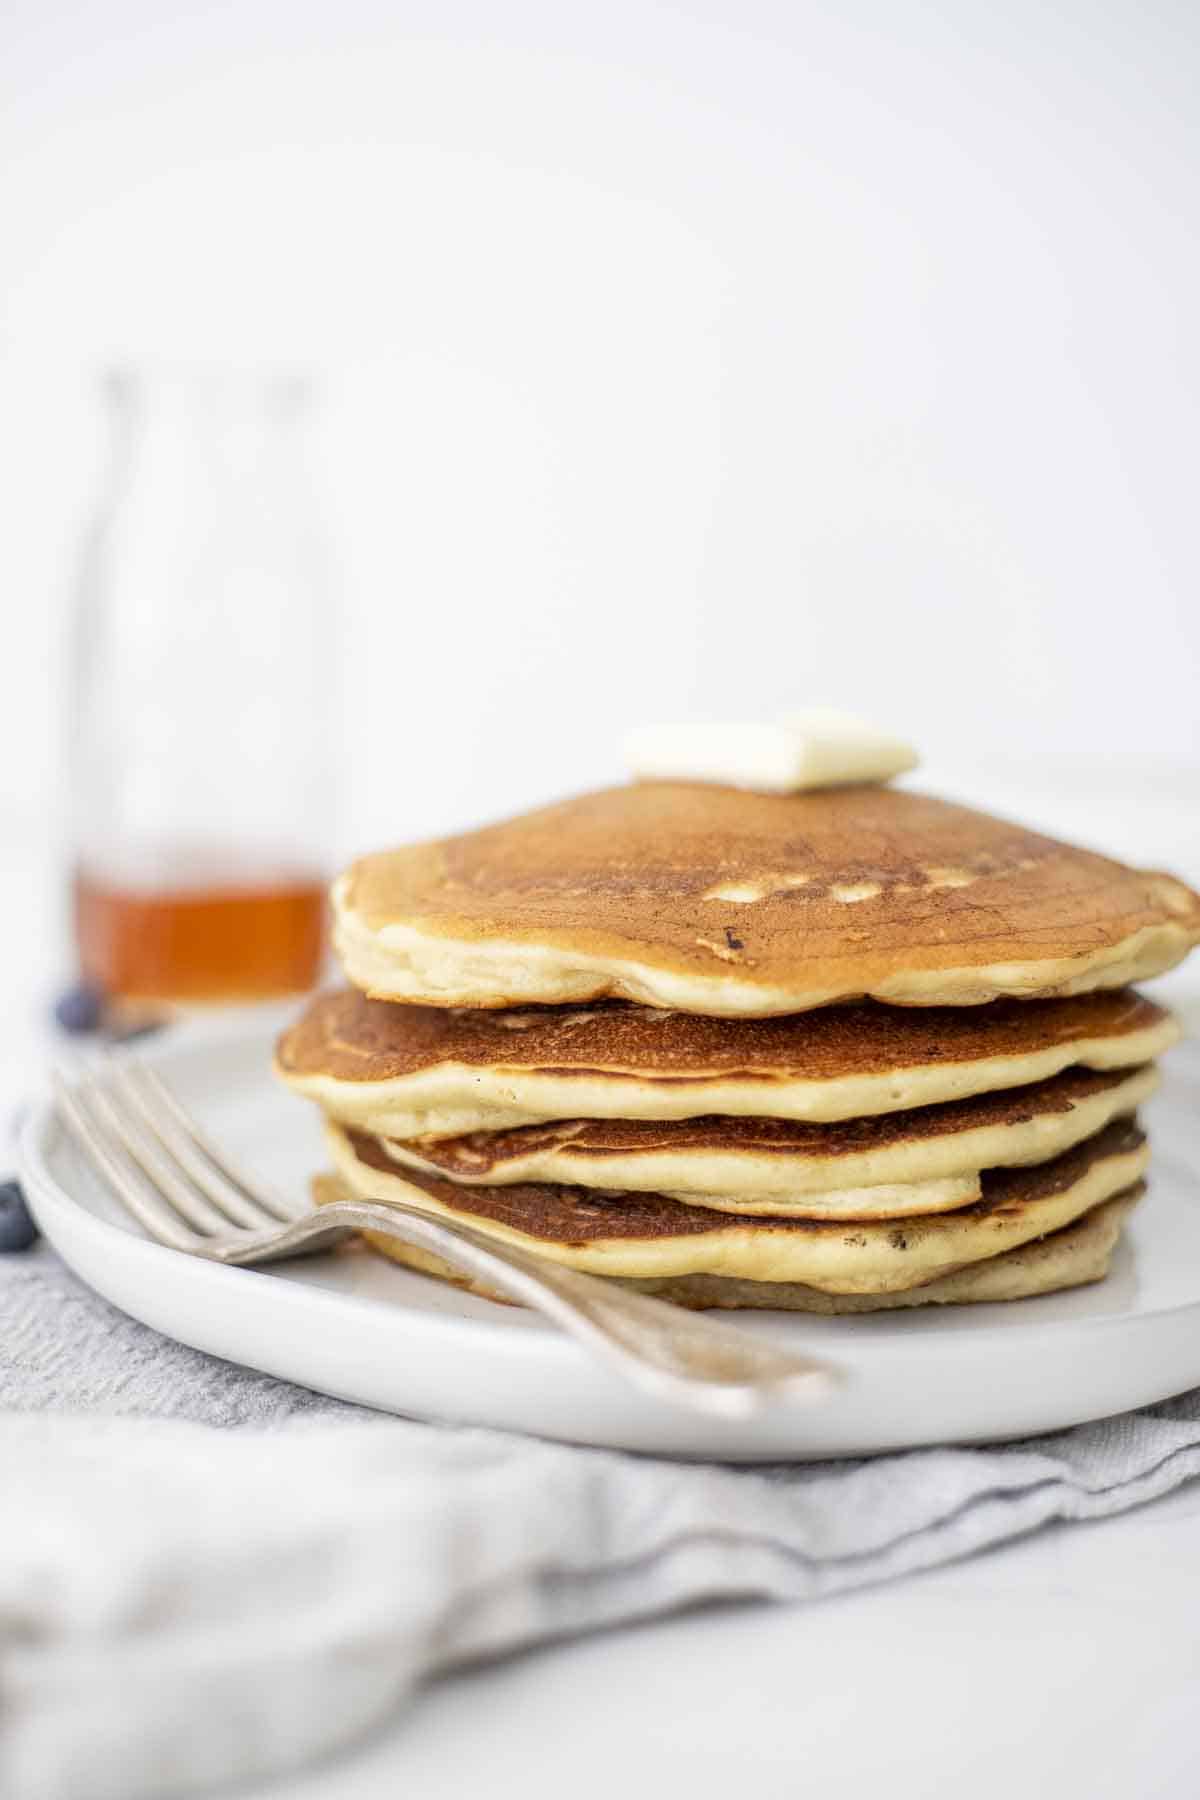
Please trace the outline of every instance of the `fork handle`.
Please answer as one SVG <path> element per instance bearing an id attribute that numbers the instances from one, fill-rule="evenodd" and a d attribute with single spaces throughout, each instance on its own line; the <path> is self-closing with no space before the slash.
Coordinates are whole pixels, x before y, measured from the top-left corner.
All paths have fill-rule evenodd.
<path id="1" fill-rule="evenodd" d="M 244 1265 L 290 1257 L 321 1246 L 350 1232 L 370 1230 L 433 1253 L 460 1272 L 487 1282 L 506 1295 L 542 1313 L 645 1392 L 714 1416 L 748 1416 L 772 1399 L 821 1399 L 842 1381 L 841 1370 L 823 1360 L 777 1347 L 762 1339 L 602 1278 L 582 1273 L 494 1239 L 463 1223 L 445 1221 L 401 1202 L 334 1200 L 284 1229 L 208 1251 L 221 1260 Z"/>

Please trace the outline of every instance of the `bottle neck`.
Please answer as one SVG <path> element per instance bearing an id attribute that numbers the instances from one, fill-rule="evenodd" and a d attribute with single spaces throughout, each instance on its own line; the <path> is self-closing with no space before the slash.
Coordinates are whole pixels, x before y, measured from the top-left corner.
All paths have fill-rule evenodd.
<path id="1" fill-rule="evenodd" d="M 182 867 L 194 846 L 229 846 L 291 865 L 326 837 L 330 813 L 332 632 L 319 513 L 298 447 L 299 395 L 273 382 L 136 376 L 111 384 L 109 398 L 115 438 L 106 488 L 82 550 L 72 648 L 71 761 L 75 842 L 91 863 L 169 849 L 172 863 Z"/>
<path id="2" fill-rule="evenodd" d="M 167 369 L 144 372 L 118 372 L 109 379 L 109 405 L 113 427 L 112 488 L 122 492 L 134 482 L 151 481 L 156 487 L 182 481 L 193 487 L 215 489 L 253 484 L 264 498 L 277 479 L 294 480 L 299 467 L 308 394 L 302 377 L 242 375 L 221 370 Z"/>

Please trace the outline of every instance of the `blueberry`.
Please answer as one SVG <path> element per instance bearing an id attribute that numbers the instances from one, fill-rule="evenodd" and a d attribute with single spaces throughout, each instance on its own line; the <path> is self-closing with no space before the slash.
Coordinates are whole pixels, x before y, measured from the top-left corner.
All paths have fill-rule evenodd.
<path id="1" fill-rule="evenodd" d="M 28 1210 L 19 1184 L 14 1179 L 0 1184 L 0 1253 L 22 1251 L 29 1248 L 38 1236 L 37 1228 Z"/>
<path id="2" fill-rule="evenodd" d="M 54 1007 L 54 1016 L 61 1029 L 73 1035 L 93 1032 L 99 1029 L 103 1019 L 104 1008 L 103 997 L 99 990 L 81 982 L 60 996 Z"/>

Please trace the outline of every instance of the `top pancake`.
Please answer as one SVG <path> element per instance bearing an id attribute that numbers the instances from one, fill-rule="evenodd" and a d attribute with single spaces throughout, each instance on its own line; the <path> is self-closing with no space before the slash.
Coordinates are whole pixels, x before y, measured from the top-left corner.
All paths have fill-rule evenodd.
<path id="1" fill-rule="evenodd" d="M 372 996 L 476 1008 L 617 998 L 713 1016 L 769 1016 L 864 996 L 899 1005 L 974 1005 L 1001 996 L 1061 996 L 1122 984 L 1171 968 L 1200 938 L 1200 896 L 1169 876 L 1139 871 L 979 812 L 893 787 L 873 785 L 781 795 L 686 783 L 638 783 L 579 797 L 481 830 L 362 858 L 335 883 L 336 945 L 350 980 Z"/>

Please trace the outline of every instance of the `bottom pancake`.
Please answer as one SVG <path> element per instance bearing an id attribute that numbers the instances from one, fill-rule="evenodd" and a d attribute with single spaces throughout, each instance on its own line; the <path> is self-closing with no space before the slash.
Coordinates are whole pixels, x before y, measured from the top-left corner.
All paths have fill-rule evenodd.
<path id="1" fill-rule="evenodd" d="M 981 1200 L 958 1211 L 896 1221 L 835 1221 L 729 1215 L 658 1195 L 606 1192 L 552 1184 L 466 1187 L 414 1170 L 401 1175 L 376 1138 L 329 1123 L 326 1132 L 336 1171 L 357 1196 L 385 1202 L 391 1197 L 437 1216 L 459 1219 L 492 1237 L 585 1272 L 659 1282 L 701 1276 L 804 1285 L 827 1293 L 871 1295 L 908 1290 L 1061 1229 L 1141 1179 L 1148 1153 L 1144 1136 L 1133 1122 L 1116 1122 L 1050 1162 L 1031 1167 L 985 1171 Z"/>
<path id="2" fill-rule="evenodd" d="M 775 1283 L 706 1275 L 647 1280 L 617 1278 L 617 1285 L 649 1293 L 689 1309 L 778 1310 L 825 1314 L 848 1314 L 933 1305 L 997 1303 L 1042 1295 L 1099 1282 L 1107 1275 L 1122 1224 L 1144 1192 L 1141 1181 L 1090 1210 L 1069 1226 L 911 1289 L 876 1295 L 835 1295 L 798 1283 Z M 440 1279 L 494 1301 L 513 1305 L 511 1299 L 480 1281 L 464 1275 L 433 1254 L 376 1233 L 363 1234 L 372 1248 L 409 1269 Z M 314 1198 L 319 1205 L 353 1196 L 349 1187 L 336 1176 L 321 1175 L 313 1183 Z"/>

